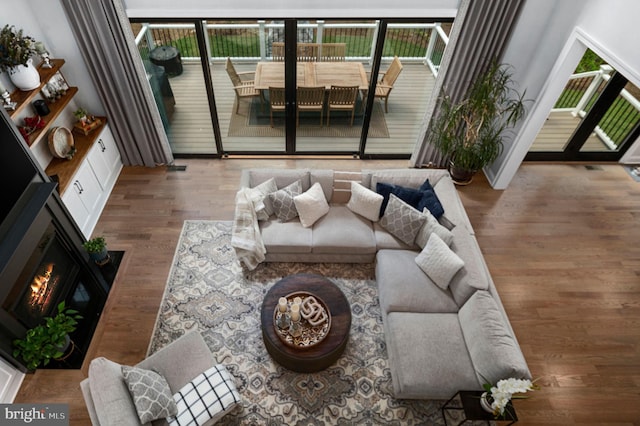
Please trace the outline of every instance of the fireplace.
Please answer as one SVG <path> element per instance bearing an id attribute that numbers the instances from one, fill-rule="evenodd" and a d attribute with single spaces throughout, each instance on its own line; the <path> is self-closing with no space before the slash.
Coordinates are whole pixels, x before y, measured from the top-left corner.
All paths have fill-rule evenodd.
<path id="1" fill-rule="evenodd" d="M 58 304 L 63 301 L 82 315 L 77 328 L 70 336 L 75 350 L 62 362 L 49 364 L 54 368 L 80 368 L 90 343 L 109 292 L 109 285 L 101 275 L 95 264 L 89 261 L 80 246 L 69 234 L 67 226 L 74 226 L 65 222 L 66 215 L 59 213 L 54 195 L 55 183 L 37 183 L 31 185 L 18 202 L 15 214 L 3 222 L 0 245 L 0 351 L 3 357 L 17 364 L 19 360 L 12 358 L 12 340 L 24 337 L 27 330 L 43 323 L 45 318 L 56 314 Z"/>

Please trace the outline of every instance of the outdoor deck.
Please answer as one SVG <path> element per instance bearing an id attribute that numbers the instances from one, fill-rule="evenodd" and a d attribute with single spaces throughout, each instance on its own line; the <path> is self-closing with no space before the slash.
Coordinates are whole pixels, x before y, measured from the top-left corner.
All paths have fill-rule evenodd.
<path id="1" fill-rule="evenodd" d="M 432 92 L 435 79 L 427 67 L 421 64 L 403 64 L 404 68 L 397 81 L 389 98 L 389 113 L 384 114 L 383 102 L 377 101 L 385 121 L 389 137 L 369 137 L 365 153 L 378 154 L 410 154 L 415 144 L 427 103 Z M 169 137 L 174 154 L 213 154 L 216 150 L 204 81 L 199 64 L 183 63 L 183 74 L 169 79 L 175 100 L 175 109 L 171 119 Z M 222 63 L 215 62 L 211 67 L 212 80 L 224 152 L 259 151 L 271 151 L 284 152 L 283 122 L 276 123 L 278 136 L 273 136 L 274 130 L 268 125 L 256 130 L 255 136 L 229 136 L 235 98 L 231 83 Z M 300 127 L 297 137 L 297 150 L 302 153 L 306 152 L 339 151 L 347 153 L 358 152 L 359 134 L 357 129 L 345 129 L 348 136 L 326 136 L 317 136 L 321 131 L 317 120 L 312 129 Z M 236 64 L 237 72 L 255 71 L 256 63 Z M 247 120 L 248 102 L 242 101 L 237 119 Z M 386 69 L 389 64 L 382 64 L 382 70 Z M 384 122 L 376 127 L 384 129 Z M 268 105 L 264 106 L 268 116 Z"/>
<path id="2" fill-rule="evenodd" d="M 389 99 L 389 110 L 387 114 L 381 113 L 386 123 L 381 124 L 382 129 L 386 125 L 389 137 L 369 137 L 366 152 L 372 154 L 410 154 L 413 149 L 428 100 L 433 89 L 435 79 L 427 67 L 421 64 L 405 64 Z M 169 79 L 176 103 L 169 132 L 169 137 L 174 154 L 215 154 L 216 150 L 204 82 L 199 64 L 185 63 L 181 75 Z M 255 134 L 248 136 L 229 136 L 235 105 L 235 96 L 223 63 L 214 63 L 211 67 L 212 79 L 222 138 L 222 142 L 225 152 L 284 152 L 284 133 L 282 120 L 276 121 L 275 130 L 268 125 L 255 128 Z M 349 136 L 317 136 L 321 129 L 315 123 L 311 128 L 303 125 L 297 132 L 297 152 L 357 152 L 359 143 L 359 129 L 355 124 Z M 561 151 L 580 121 L 568 112 L 560 111 L 551 113 L 532 146 L 530 151 Z M 608 149 L 597 136 L 592 135 L 582 151 L 607 151 Z M 248 121 L 248 102 L 242 100 L 236 120 Z M 238 72 L 254 71 L 256 63 L 236 64 Z M 379 111 L 383 111 L 383 102 L 377 100 Z M 264 111 L 268 116 L 268 105 L 264 105 Z"/>
<path id="3" fill-rule="evenodd" d="M 580 122 L 580 118 L 574 116 L 568 111 L 552 111 L 546 121 L 543 127 L 538 134 L 530 150 L 537 152 L 561 152 Z M 582 146 L 582 151 L 597 152 L 608 151 L 610 150 L 602 141 L 599 137 L 592 133 L 586 143 Z"/>

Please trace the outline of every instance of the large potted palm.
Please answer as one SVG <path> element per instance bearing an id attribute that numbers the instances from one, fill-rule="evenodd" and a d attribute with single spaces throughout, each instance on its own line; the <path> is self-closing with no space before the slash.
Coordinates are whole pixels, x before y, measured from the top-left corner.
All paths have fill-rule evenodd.
<path id="1" fill-rule="evenodd" d="M 450 159 L 449 170 L 455 183 L 460 184 L 469 184 L 475 173 L 498 158 L 503 150 L 503 134 L 518 122 L 525 114 L 524 95 L 514 89 L 511 70 L 508 66 L 494 62 L 476 79 L 469 90 L 467 97 L 456 104 L 447 96 L 442 98 L 440 113 L 430 125 L 434 145 L 446 156 Z"/>

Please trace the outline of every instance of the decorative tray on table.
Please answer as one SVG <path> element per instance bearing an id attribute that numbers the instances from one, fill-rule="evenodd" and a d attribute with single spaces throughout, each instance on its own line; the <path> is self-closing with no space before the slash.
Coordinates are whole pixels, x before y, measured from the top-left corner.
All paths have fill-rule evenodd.
<path id="1" fill-rule="evenodd" d="M 296 297 L 300 297 L 302 301 L 300 309 L 301 318 L 300 322 L 302 333 L 297 337 L 291 335 L 288 328 L 282 329 L 277 326 L 278 320 L 281 314 L 276 306 L 274 311 L 273 322 L 276 333 L 283 343 L 290 347 L 298 349 L 308 349 L 318 344 L 324 340 L 328 334 L 331 326 L 331 316 L 328 308 L 324 301 L 317 296 L 311 293 L 303 291 L 298 291 L 284 296 L 287 300 L 288 312 Z"/>

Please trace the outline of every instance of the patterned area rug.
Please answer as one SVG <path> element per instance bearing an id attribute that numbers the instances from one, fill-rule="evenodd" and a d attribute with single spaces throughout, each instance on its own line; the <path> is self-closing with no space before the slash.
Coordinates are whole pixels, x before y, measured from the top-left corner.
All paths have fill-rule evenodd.
<path id="1" fill-rule="evenodd" d="M 440 409 L 443 401 L 424 401 L 396 400 L 391 395 L 392 389 L 373 264 L 263 264 L 254 271 L 246 272 L 241 268 L 230 245 L 231 222 L 209 221 L 185 221 L 149 348 L 149 355 L 192 329 L 200 332 L 218 361 L 225 364 L 234 377 L 243 401 L 242 407 L 223 418 L 219 424 L 237 425 L 443 425 Z M 333 280 L 345 294 L 352 308 L 352 322 L 350 339 L 344 353 L 336 364 L 321 372 L 306 374 L 292 372 L 276 364 L 269 356 L 262 340 L 260 325 L 260 312 L 263 298 L 271 286 L 282 277 L 299 272 L 317 273 Z"/>

